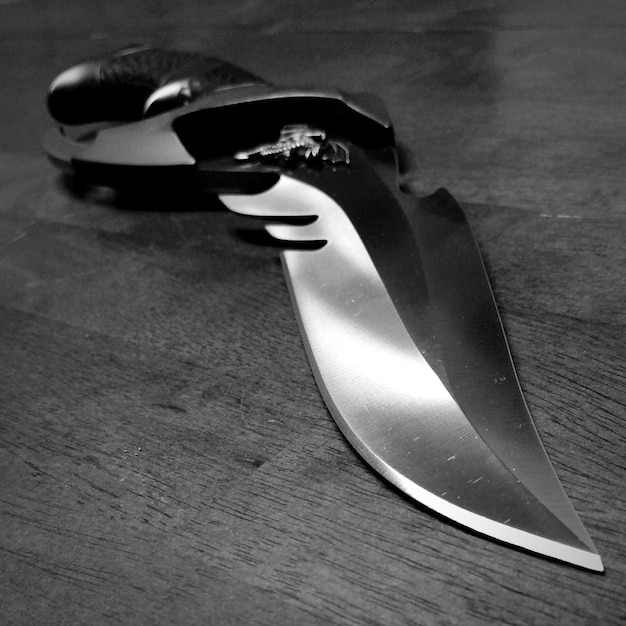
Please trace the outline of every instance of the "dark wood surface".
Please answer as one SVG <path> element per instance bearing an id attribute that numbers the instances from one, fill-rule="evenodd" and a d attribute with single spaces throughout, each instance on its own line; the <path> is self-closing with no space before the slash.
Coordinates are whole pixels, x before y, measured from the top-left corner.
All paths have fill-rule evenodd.
<path id="1" fill-rule="evenodd" d="M 0 1 L 0 622 L 10 624 L 626 624 L 626 424 L 626 4 L 620 0 L 533 2 L 313 2 L 308 0 L 203 2 Z M 445 185 L 465 207 L 484 254 L 528 402 L 555 469 L 606 563 L 605 575 L 593 574 L 498 545 L 452 525 L 413 504 L 370 471 L 342 437 L 325 408 L 306 361 L 275 247 L 249 241 L 247 220 L 221 211 L 211 200 L 130 198 L 125 200 L 64 182 L 42 154 L 40 139 L 50 125 L 43 98 L 55 74 L 79 60 L 140 40 L 199 50 L 222 57 L 278 83 L 337 85 L 347 90 L 375 92 L 386 101 L 408 155 L 403 180 L 419 195 Z"/>

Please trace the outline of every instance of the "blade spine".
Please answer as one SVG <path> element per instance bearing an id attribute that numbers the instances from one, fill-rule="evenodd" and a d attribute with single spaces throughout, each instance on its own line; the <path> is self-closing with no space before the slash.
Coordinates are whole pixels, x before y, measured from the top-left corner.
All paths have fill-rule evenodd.
<path id="1" fill-rule="evenodd" d="M 427 203 L 437 200 L 446 206 L 452 204 L 455 219 L 462 223 L 462 228 L 457 227 L 456 232 L 460 232 L 472 257 L 479 267 L 480 287 L 484 295 L 483 302 L 488 302 L 490 311 L 494 314 L 493 326 L 497 331 L 501 354 L 506 356 L 505 361 L 506 373 L 513 378 L 507 384 L 514 389 L 517 400 L 521 400 L 520 410 L 524 412 L 526 425 L 530 428 L 528 435 L 538 447 L 537 453 L 540 453 L 544 464 L 542 471 L 549 472 L 553 479 L 551 483 L 552 493 L 545 495 L 532 486 L 532 477 L 524 472 L 516 472 L 510 461 L 503 458 L 483 435 L 482 429 L 475 426 L 472 419 L 468 417 L 476 432 L 493 453 L 526 488 L 535 498 L 588 547 L 596 550 L 592 540 L 571 502 L 547 453 L 523 392 L 501 315 L 478 242 L 471 226 L 463 210 L 447 190 L 440 188 L 432 194 L 418 200 Z M 416 247 L 421 250 L 418 235 L 414 229 L 414 218 L 410 218 L 403 203 L 403 210 L 410 224 Z M 464 403 L 459 400 L 454 388 L 448 387 L 448 390 L 466 416 L 468 415 L 464 407 Z M 397 189 L 403 198 L 410 199 L 413 195 L 403 190 Z M 425 264 L 425 276 L 430 288 L 431 273 Z M 432 250 L 426 246 L 428 252 L 432 254 Z M 400 314 L 403 324 L 405 319 Z"/>
<path id="2" fill-rule="evenodd" d="M 485 277 L 487 277 L 486 284 L 493 310 L 496 316 L 501 333 L 500 340 L 508 357 L 508 361 L 515 385 L 519 392 L 519 397 L 529 418 L 528 424 L 532 429 L 536 440 L 543 452 L 544 460 L 550 468 L 563 498 L 568 503 L 578 522 L 578 528 L 572 528 L 568 522 L 561 519 L 545 501 L 540 497 L 527 485 L 524 477 L 516 474 L 509 468 L 515 477 L 525 486 L 527 490 L 549 510 L 583 542 L 597 551 L 593 541 L 580 520 L 578 514 L 574 508 L 562 484 L 559 476 L 548 454 L 532 415 L 521 384 L 500 310 L 493 290 L 479 245 L 471 226 L 465 217 L 469 234 L 476 252 L 476 257 L 479 262 Z M 498 459 L 508 468 L 508 465 L 499 455 L 482 437 L 481 433 L 477 429 L 477 433 Z M 455 398 L 453 389 L 452 393 Z"/>

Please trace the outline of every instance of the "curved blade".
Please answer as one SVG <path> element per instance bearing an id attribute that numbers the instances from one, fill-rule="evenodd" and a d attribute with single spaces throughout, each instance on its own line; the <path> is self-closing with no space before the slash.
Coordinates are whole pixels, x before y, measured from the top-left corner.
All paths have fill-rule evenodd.
<path id="1" fill-rule="evenodd" d="M 165 181 L 172 175 L 213 190 L 247 189 L 250 194 L 280 182 L 259 195 L 221 195 L 226 206 L 237 212 L 264 217 L 318 216 L 318 220 L 306 226 L 268 225 L 270 234 L 286 241 L 326 241 L 319 250 L 286 250 L 282 258 L 310 361 L 331 413 L 357 450 L 383 475 L 412 497 L 451 519 L 502 541 L 601 572 L 602 562 L 553 471 L 525 405 L 484 268 L 465 217 L 453 198 L 442 189 L 429 198 L 416 199 L 397 192 L 395 159 L 391 148 L 365 152 L 349 144 L 348 166 L 317 164 L 293 167 L 279 161 L 268 167 L 232 159 L 198 164 L 171 128 L 177 114 L 169 113 L 136 124 L 107 128 L 75 140 L 56 131 L 46 138 L 46 151 L 56 164 L 113 186 L 128 178 L 137 179 L 143 167 L 151 178 L 156 170 Z"/>
<path id="2" fill-rule="evenodd" d="M 154 93 L 150 101 L 169 109 L 157 116 L 125 125 L 53 130 L 45 139 L 45 149 L 54 164 L 93 183 L 120 188 L 150 180 L 150 184 L 194 186 L 213 193 L 225 193 L 221 200 L 235 212 L 269 218 L 304 216 L 318 219 L 305 225 L 272 224 L 265 228 L 280 241 L 320 241 L 319 249 L 287 249 L 281 256 L 311 365 L 331 413 L 352 444 L 374 468 L 408 494 L 439 513 L 491 537 L 580 566 L 602 571 L 601 559 L 561 487 L 542 446 L 522 396 L 499 317 L 479 253 L 465 217 L 453 198 L 442 190 L 428 198 L 412 199 L 397 191 L 393 130 L 384 107 L 367 95 L 353 96 L 336 91 L 275 88 L 241 69 L 216 61 L 226 72 L 215 76 L 215 59 L 203 59 L 196 67 L 195 96 L 183 109 L 173 109 L 182 93 L 178 81 Z M 48 103 L 58 119 L 90 122 L 109 115 L 111 108 L 101 109 L 97 99 L 122 78 L 126 87 L 145 89 L 145 78 L 157 85 L 172 77 L 163 73 L 163 58 L 189 63 L 190 54 L 143 50 L 141 76 L 135 74 L 136 59 L 121 70 L 117 59 L 112 79 L 99 74 L 103 61 L 85 63 L 61 75 L 52 85 Z M 116 119 L 127 119 L 134 103 L 122 102 Z M 356 149 L 351 140 L 370 150 Z"/>
<path id="3" fill-rule="evenodd" d="M 316 250 L 286 249 L 281 256 L 305 345 L 316 378 L 331 413 L 350 442 L 375 469 L 410 496 L 446 517 L 498 540 L 600 572 L 603 566 L 592 542 L 567 499 L 543 449 L 521 395 L 486 276 L 463 215 L 445 191 L 420 201 L 396 194 L 369 168 L 357 150 L 351 151 L 352 166 L 314 171 L 299 169 L 259 195 L 221 195 L 226 207 L 241 214 L 270 218 L 314 216 L 318 219 L 306 225 L 269 224 L 265 229 L 279 240 L 327 242 Z M 459 244 L 465 271 L 454 276 L 454 254 L 442 259 L 451 243 Z M 470 318 L 480 313 L 483 321 L 464 323 L 462 305 Z M 472 280 L 469 290 L 460 284 Z"/>

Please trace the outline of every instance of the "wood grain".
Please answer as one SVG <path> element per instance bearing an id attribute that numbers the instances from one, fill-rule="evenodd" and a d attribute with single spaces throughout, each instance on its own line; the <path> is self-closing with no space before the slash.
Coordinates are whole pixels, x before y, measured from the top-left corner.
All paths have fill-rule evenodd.
<path id="1" fill-rule="evenodd" d="M 431 3 L 355 2 L 141 2 L 53 0 L 44 4 L 0 2 L 0 80 L 0 212 L 0 614 L 6 624 L 538 624 L 619 624 L 625 622 L 626 344 L 626 114 L 626 11 L 621 1 L 499 3 L 482 0 Z M 348 446 L 324 407 L 304 354 L 275 247 L 256 242 L 247 219 L 226 213 L 210 198 L 117 197 L 102 189 L 85 189 L 58 176 L 41 152 L 41 137 L 51 123 L 45 110 L 45 89 L 55 75 L 73 63 L 141 39 L 214 54 L 283 84 L 321 84 L 377 93 L 386 101 L 405 149 L 404 183 L 418 195 L 445 185 L 463 204 L 484 254 L 528 402 L 554 466 L 605 561 L 606 574 L 596 575 L 501 546 L 463 530 L 415 505 L 372 472 Z"/>

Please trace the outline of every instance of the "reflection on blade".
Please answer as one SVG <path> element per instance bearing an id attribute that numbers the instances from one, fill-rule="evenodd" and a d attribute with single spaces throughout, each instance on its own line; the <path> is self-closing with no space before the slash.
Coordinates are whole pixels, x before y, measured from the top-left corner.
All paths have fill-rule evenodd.
<path id="1" fill-rule="evenodd" d="M 306 349 L 315 375 L 331 413 L 350 442 L 376 470 L 410 496 L 448 518 L 501 541 L 593 570 L 602 570 L 602 563 L 588 537 L 572 531 L 520 481 L 514 472 L 488 446 L 415 344 L 358 233 L 340 206 L 331 197 L 309 184 L 284 176 L 269 191 L 253 196 L 222 196 L 223 203 L 234 212 L 263 217 L 317 216 L 318 220 L 306 225 L 268 225 L 267 230 L 275 237 L 288 241 L 316 240 L 328 242 L 318 250 L 284 250 L 282 258 Z"/>

